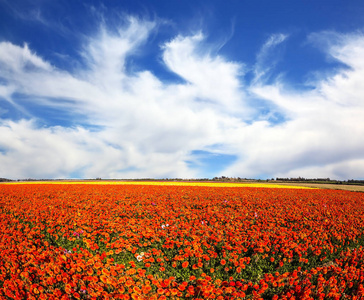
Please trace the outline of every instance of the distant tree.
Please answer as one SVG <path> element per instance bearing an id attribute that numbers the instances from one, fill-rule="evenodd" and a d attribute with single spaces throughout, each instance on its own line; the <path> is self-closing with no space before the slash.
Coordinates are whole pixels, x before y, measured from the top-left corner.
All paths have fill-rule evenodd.
<path id="1" fill-rule="evenodd" d="M 0 182 L 9 182 L 13 180 L 5 178 L 0 178 Z"/>

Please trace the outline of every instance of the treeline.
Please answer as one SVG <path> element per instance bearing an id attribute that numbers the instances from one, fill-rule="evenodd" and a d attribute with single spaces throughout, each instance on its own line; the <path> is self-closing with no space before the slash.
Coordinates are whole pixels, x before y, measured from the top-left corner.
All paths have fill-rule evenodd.
<path id="1" fill-rule="evenodd" d="M 326 181 L 324 182 L 333 181 L 338 181 L 336 180 L 332 180 L 329 178 L 306 178 L 302 177 L 292 178 L 278 178 L 277 176 L 276 180 L 279 181 L 296 181 L 294 182 L 301 181 L 305 181 L 303 182 L 310 181 L 317 181 L 321 182 Z"/>
<path id="2" fill-rule="evenodd" d="M 0 182 L 9 182 L 13 180 L 5 178 L 0 178 Z"/>
<path id="3" fill-rule="evenodd" d="M 335 180 L 328 178 L 306 178 L 302 177 L 294 178 L 278 178 L 277 176 L 276 181 L 291 182 L 297 182 L 316 183 L 321 183 L 338 184 L 357 185 L 364 185 L 364 180 L 356 180 L 352 179 L 348 180 Z"/>
<path id="4" fill-rule="evenodd" d="M 256 179 L 252 179 L 237 177 L 232 177 L 222 176 L 220 177 L 216 177 L 212 178 L 212 181 L 227 181 L 238 182 L 255 181 L 262 181 L 264 180 Z M 264 181 L 266 181 L 265 179 Z"/>

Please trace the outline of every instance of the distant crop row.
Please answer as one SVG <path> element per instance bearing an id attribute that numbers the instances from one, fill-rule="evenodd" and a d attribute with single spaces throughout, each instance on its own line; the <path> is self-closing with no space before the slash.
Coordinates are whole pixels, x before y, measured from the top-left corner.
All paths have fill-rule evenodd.
<path id="1" fill-rule="evenodd" d="M 293 189 L 229 187 L 221 188 L 213 187 L 139 185 L 32 184 L 0 185 L 0 299 L 362 299 L 364 295 L 364 194 L 344 191 Z"/>

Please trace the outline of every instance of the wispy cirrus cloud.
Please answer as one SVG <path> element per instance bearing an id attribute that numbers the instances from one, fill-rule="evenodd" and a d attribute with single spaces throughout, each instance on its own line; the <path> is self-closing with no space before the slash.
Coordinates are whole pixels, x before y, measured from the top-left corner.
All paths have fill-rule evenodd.
<path id="1" fill-rule="evenodd" d="M 201 32 L 195 35 L 186 37 L 178 36 L 163 47 L 163 61 L 170 70 L 187 81 L 189 85 L 184 85 L 191 90 L 193 96 L 192 100 L 208 101 L 219 106 L 222 110 L 235 110 L 241 108 L 244 103 L 244 91 L 242 88 L 242 84 L 238 77 L 242 75 L 242 65 L 236 62 L 230 62 L 219 56 L 212 57 L 204 48 L 199 46 L 203 41 L 204 37 Z M 245 111 L 240 110 L 240 114 Z"/>
<path id="2" fill-rule="evenodd" d="M 0 3 L 7 12 L 12 15 L 18 20 L 34 22 L 40 23 L 44 25 L 49 24 L 43 16 L 42 13 L 40 6 L 41 1 L 32 1 L 28 2 L 20 1 L 15 0 L 10 3 L 9 2 L 5 0 L 1 0 Z"/>
<path id="3" fill-rule="evenodd" d="M 363 121 L 364 105 L 360 98 L 364 91 L 359 81 L 363 76 L 363 37 L 359 35 L 341 35 L 340 41 L 329 44 L 323 51 L 347 66 L 328 76 L 317 78 L 312 90 L 301 92 L 288 87 L 282 78 L 271 80 L 269 84 L 263 80 L 266 71 L 274 66 L 268 58 L 276 47 L 287 40 L 287 36 L 282 34 L 271 35 L 257 55 L 253 82 L 244 81 L 244 75 L 247 71 L 243 62 L 236 62 L 213 52 L 204 42 L 205 36 L 201 33 L 185 36 L 179 35 L 161 44 L 161 61 L 168 70 L 181 78 L 178 82 L 164 81 L 150 70 L 139 67 L 134 70 L 126 67 L 132 57 L 148 45 L 148 39 L 158 25 L 156 21 L 147 21 L 130 17 L 125 25 L 111 31 L 104 24 L 99 32 L 83 41 L 84 46 L 80 51 L 83 60 L 79 67 L 71 70 L 60 69 L 36 53 L 27 45 L 17 45 L 7 42 L 0 42 L 0 103 L 7 103 L 20 117 L 14 118 L 14 113 L 4 111 L 0 117 L 0 177 L 20 178 L 31 177 L 45 178 L 78 177 L 84 178 L 203 177 L 207 175 L 203 167 L 206 163 L 201 155 L 228 157 L 230 165 L 220 169 L 220 175 L 248 177 L 294 176 L 348 178 L 361 176 L 364 142 L 357 138 L 364 133 Z M 284 122 L 272 123 L 267 114 L 263 114 L 254 106 L 254 99 L 264 99 L 268 110 L 272 107 L 286 118 Z M 62 114 L 71 121 L 72 126 L 56 118 Z M 54 111 L 53 120 L 42 112 L 46 109 Z M 326 33 L 317 33 L 317 36 L 327 37 Z"/>
<path id="4" fill-rule="evenodd" d="M 262 82 L 269 74 L 276 64 L 278 59 L 276 56 L 278 54 L 274 50 L 277 46 L 284 42 L 289 36 L 286 34 L 279 33 L 277 34 L 273 34 L 269 37 L 261 48 L 256 57 L 256 63 L 254 67 L 254 77 L 251 83 L 255 85 L 258 84 L 262 84 Z"/>

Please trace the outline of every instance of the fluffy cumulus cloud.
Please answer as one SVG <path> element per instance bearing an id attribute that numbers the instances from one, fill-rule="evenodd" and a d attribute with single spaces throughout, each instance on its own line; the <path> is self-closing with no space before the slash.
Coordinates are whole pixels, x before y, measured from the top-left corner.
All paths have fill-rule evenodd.
<path id="1" fill-rule="evenodd" d="M 274 103 L 286 117 L 287 121 L 272 127 L 268 123 L 254 124 L 247 129 L 251 138 L 244 158 L 227 170 L 237 175 L 240 170 L 249 170 L 254 174 L 273 174 L 277 176 L 292 177 L 302 176 L 306 177 L 357 178 L 362 178 L 363 157 L 364 144 L 359 137 L 364 133 L 364 124 L 362 116 L 364 115 L 364 102 L 362 96 L 364 92 L 364 88 L 361 82 L 364 75 L 363 61 L 364 37 L 360 35 L 342 35 L 331 33 L 321 33 L 312 37 L 313 41 L 327 39 L 325 50 L 330 57 L 342 63 L 345 67 L 328 76 L 318 79 L 314 84 L 314 89 L 305 92 L 288 89 L 281 81 L 271 85 L 262 85 L 250 87 L 255 95 Z M 240 146 L 242 150 L 246 141 L 242 140 Z"/>
<path id="2" fill-rule="evenodd" d="M 213 53 L 205 42 L 203 33 L 186 36 L 179 35 L 161 45 L 161 62 L 167 70 L 180 77 L 179 81 L 164 81 L 149 69 L 128 68 L 129 58 L 138 53 L 142 56 L 142 50 L 157 24 L 130 18 L 127 25 L 111 32 L 105 26 L 93 37 L 88 38 L 80 52 L 82 59 L 78 69 L 68 70 L 59 69 L 36 53 L 27 44 L 17 45 L 7 42 L 0 42 L 0 128 L 0 177 L 17 178 L 65 178 L 69 177 L 88 178 L 202 177 L 206 175 L 196 161 L 195 152 L 230 156 L 236 158 L 217 175 L 248 177 L 293 176 L 347 178 L 363 178 L 364 143 L 360 137 L 364 135 L 364 108 L 362 79 L 364 75 L 364 37 L 360 35 L 341 35 L 334 33 L 318 33 L 309 37 L 312 43 L 317 44 L 333 59 L 346 66 L 328 75 L 317 76 L 311 90 L 297 91 L 287 86 L 281 78 L 266 84 L 264 72 L 272 65 L 265 66 L 270 49 L 286 42 L 287 36 L 278 34 L 269 38 L 258 54 L 251 81 L 245 80 L 244 75 L 247 71 L 244 64 Z M 271 114 L 262 114 L 254 103 L 257 99 L 264 101 Z M 58 124 L 52 124 L 46 111 L 58 116 Z M 273 113 L 283 116 L 281 122 L 271 121 Z"/>

